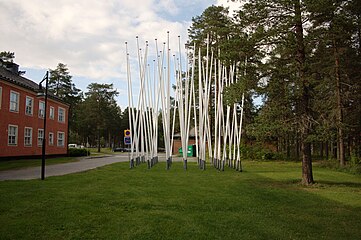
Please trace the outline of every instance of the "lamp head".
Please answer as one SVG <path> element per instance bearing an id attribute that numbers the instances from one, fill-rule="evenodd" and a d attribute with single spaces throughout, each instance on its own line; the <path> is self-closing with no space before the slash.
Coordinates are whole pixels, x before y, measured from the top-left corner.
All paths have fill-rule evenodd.
<path id="1" fill-rule="evenodd" d="M 44 97 L 45 94 L 42 92 L 38 92 L 37 95 L 37 97 Z"/>

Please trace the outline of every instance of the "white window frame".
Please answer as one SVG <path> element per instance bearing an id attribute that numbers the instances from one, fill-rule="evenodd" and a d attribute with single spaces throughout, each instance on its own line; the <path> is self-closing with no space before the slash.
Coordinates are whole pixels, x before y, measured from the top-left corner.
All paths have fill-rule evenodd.
<path id="1" fill-rule="evenodd" d="M 8 146 L 17 146 L 18 144 L 18 125 L 13 125 L 9 124 L 8 127 Z M 12 134 L 13 132 L 9 129 L 11 128 L 15 128 L 15 132 L 14 135 Z M 14 137 L 14 142 L 10 141 L 10 137 Z"/>
<path id="2" fill-rule="evenodd" d="M 9 102 L 9 110 L 10 112 L 14 112 L 18 113 L 19 111 L 20 94 L 21 93 L 12 90 L 10 91 Z M 16 102 L 12 101 L 12 96 L 14 93 L 17 97 Z M 15 109 L 13 109 L 14 103 L 15 105 Z"/>
<path id="3" fill-rule="evenodd" d="M 25 105 L 25 114 L 31 116 L 33 115 L 34 102 L 34 98 L 29 96 L 26 96 Z M 32 100 L 31 101 L 31 105 L 28 105 L 28 99 Z M 30 112 L 28 112 L 28 107 L 30 108 Z"/>
<path id="4" fill-rule="evenodd" d="M 43 142 L 44 134 L 44 129 L 38 129 L 37 144 L 37 145 L 41 147 Z M 39 133 L 42 132 L 42 134 Z"/>
<path id="5" fill-rule="evenodd" d="M 54 136 L 53 132 L 49 132 L 49 146 L 53 146 L 54 144 Z"/>
<path id="6" fill-rule="evenodd" d="M 66 123 L 65 122 L 65 116 L 66 112 L 65 114 L 65 108 L 59 107 L 58 108 L 58 122 Z M 60 114 L 61 110 L 63 111 L 63 115 Z M 61 118 L 62 115 L 62 120 Z"/>
<path id="7" fill-rule="evenodd" d="M 33 128 L 29 127 L 25 127 L 24 130 L 24 146 L 27 147 L 32 146 L 32 136 Z M 29 130 L 30 128 L 30 135 L 27 135 L 27 130 Z M 29 142 L 27 142 L 27 137 L 29 140 Z"/>
<path id="8" fill-rule="evenodd" d="M 45 112 L 45 101 L 39 101 L 38 116 L 40 118 L 44 118 L 45 114 L 46 110 Z M 44 107 L 44 109 L 43 109 L 39 106 L 43 105 Z"/>
<path id="9" fill-rule="evenodd" d="M 2 107 L 2 88 L 0 85 L 0 110 Z"/>
<path id="10" fill-rule="evenodd" d="M 55 110 L 53 106 L 50 106 L 49 114 L 49 118 L 54 120 L 55 112 Z"/>
<path id="11" fill-rule="evenodd" d="M 65 133 L 63 132 L 58 131 L 57 134 L 57 146 L 60 147 L 64 147 L 65 145 Z M 59 145 L 59 141 L 62 141 L 61 145 L 60 143 Z M 61 134 L 63 137 L 62 139 L 60 136 Z"/>

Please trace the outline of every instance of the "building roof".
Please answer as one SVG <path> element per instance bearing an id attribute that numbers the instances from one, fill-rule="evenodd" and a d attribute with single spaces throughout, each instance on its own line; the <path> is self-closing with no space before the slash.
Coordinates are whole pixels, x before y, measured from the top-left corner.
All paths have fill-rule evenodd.
<path id="1" fill-rule="evenodd" d="M 16 85 L 30 90 L 36 93 L 39 92 L 39 84 L 38 84 L 33 81 L 19 75 L 4 67 L 0 66 L 0 79 Z M 64 104 L 68 105 L 70 105 L 66 103 L 61 99 L 51 93 L 48 93 L 48 97 L 49 97 Z"/>
<path id="2" fill-rule="evenodd" d="M 193 126 L 189 131 L 189 137 L 195 137 L 195 129 Z M 179 132 L 177 133 L 175 133 L 174 136 L 176 138 L 180 138 L 181 137 L 181 133 Z M 199 136 L 199 133 L 198 134 Z"/>
<path id="3" fill-rule="evenodd" d="M 14 73 L 3 67 L 0 67 L 0 75 L 1 79 L 29 89 L 35 91 L 39 88 L 39 85 L 34 82 L 19 75 Z"/>

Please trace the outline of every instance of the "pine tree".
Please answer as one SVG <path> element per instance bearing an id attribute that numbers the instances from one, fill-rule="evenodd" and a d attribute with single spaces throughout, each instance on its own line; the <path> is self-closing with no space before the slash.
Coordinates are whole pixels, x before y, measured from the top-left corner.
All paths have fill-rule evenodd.
<path id="1" fill-rule="evenodd" d="M 101 138 L 108 139 L 107 143 L 111 144 L 109 140 L 113 137 L 120 134 L 119 125 L 121 121 L 121 112 L 120 108 L 116 104 L 115 98 L 119 93 L 113 89 L 113 84 L 104 84 L 92 83 L 87 87 L 89 91 L 85 93 L 85 97 L 84 101 L 80 104 L 79 109 L 79 118 L 78 125 L 84 127 L 88 131 L 84 131 L 84 136 L 92 136 L 97 139 L 98 151 L 99 153 L 101 145 L 100 142 Z"/>
<path id="2" fill-rule="evenodd" d="M 261 49 L 268 58 L 273 57 L 273 59 L 280 58 L 275 62 L 283 61 L 288 65 L 289 70 L 283 73 L 289 77 L 276 76 L 279 78 L 288 79 L 293 87 L 292 105 L 297 122 L 297 128 L 300 136 L 300 140 L 302 157 L 302 182 L 307 185 L 313 183 L 311 148 L 310 137 L 312 130 L 311 93 L 312 88 L 307 70 L 306 46 L 304 32 L 304 19 L 306 14 L 305 7 L 302 1 L 298 0 L 280 1 L 254 0 L 245 4 L 239 13 L 239 15 L 250 34 L 252 39 L 256 42 L 256 46 Z M 264 69 L 266 75 L 271 75 L 269 74 L 278 70 L 273 66 L 268 64 L 268 68 Z M 269 79 L 265 78 L 259 80 L 267 83 Z"/>
<path id="3" fill-rule="evenodd" d="M 78 105 L 81 100 L 82 96 L 80 89 L 76 88 L 74 83 L 72 82 L 72 78 L 66 65 L 60 62 L 55 70 L 50 70 L 49 87 L 49 92 L 59 98 L 70 106 L 69 113 L 69 126 L 70 136 L 74 136 L 78 130 L 75 123 L 77 120 L 76 109 Z"/>
<path id="4" fill-rule="evenodd" d="M 10 62 L 12 63 L 15 57 L 15 53 L 13 52 L 6 51 L 2 51 L 1 53 L 0 51 L 0 56 L 1 62 L 7 63 L 5 62 Z"/>
<path id="5" fill-rule="evenodd" d="M 360 56 L 359 52 L 360 34 L 360 20 L 361 12 L 359 7 L 352 1 L 326 0 L 320 1 L 308 1 L 307 5 L 310 12 L 311 12 L 310 19 L 313 25 L 311 36 L 313 43 L 315 43 L 313 58 L 322 63 L 323 67 L 319 69 L 320 63 L 314 66 L 313 70 L 324 77 L 321 80 L 321 86 L 330 90 L 331 94 L 328 101 L 332 103 L 331 107 L 332 111 L 329 115 L 330 117 L 329 121 L 334 121 L 337 132 L 337 146 L 338 152 L 337 157 L 342 167 L 346 164 L 346 146 L 345 142 L 348 131 L 352 129 L 355 122 L 348 122 L 344 117 L 350 115 L 353 111 L 357 111 L 357 107 L 352 109 L 350 105 L 357 101 L 357 91 L 355 92 L 359 85 L 358 83 L 360 79 L 355 73 L 360 67 Z M 320 99 L 321 104 L 324 104 L 324 99 Z"/>

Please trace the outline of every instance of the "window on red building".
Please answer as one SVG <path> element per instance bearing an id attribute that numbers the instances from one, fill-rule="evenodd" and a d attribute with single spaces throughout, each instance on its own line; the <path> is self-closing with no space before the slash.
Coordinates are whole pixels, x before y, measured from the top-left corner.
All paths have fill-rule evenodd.
<path id="1" fill-rule="evenodd" d="M 45 102 L 41 101 L 39 101 L 39 108 L 38 115 L 40 118 L 44 118 L 45 114 Z"/>
<path id="2" fill-rule="evenodd" d="M 61 122 L 65 122 L 65 109 L 60 107 L 58 109 L 58 121 Z"/>
<path id="3" fill-rule="evenodd" d="M 32 146 L 32 128 L 28 127 L 25 127 L 24 134 L 24 145 L 27 146 Z"/>
<path id="4" fill-rule="evenodd" d="M 18 126 L 16 125 L 9 125 L 8 128 L 8 145 L 11 146 L 15 146 L 17 145 L 18 133 Z"/>
<path id="5" fill-rule="evenodd" d="M 49 132 L 49 145 L 54 145 L 54 134 L 51 132 Z"/>
<path id="6" fill-rule="evenodd" d="M 26 96 L 26 104 L 25 111 L 26 115 L 33 115 L 33 101 L 34 101 L 32 97 Z"/>
<path id="7" fill-rule="evenodd" d="M 62 147 L 64 146 L 64 142 L 65 134 L 64 132 L 58 132 L 57 141 L 57 146 Z"/>
<path id="8" fill-rule="evenodd" d="M 50 106 L 49 118 L 52 119 L 54 119 L 54 107 Z"/>
<path id="9" fill-rule="evenodd" d="M 9 110 L 13 112 L 18 112 L 19 110 L 19 100 L 20 94 L 14 91 L 10 91 L 10 105 Z"/>
<path id="10" fill-rule="evenodd" d="M 38 136 L 37 140 L 38 146 L 42 146 L 44 134 L 44 130 L 42 129 L 38 129 Z"/>

